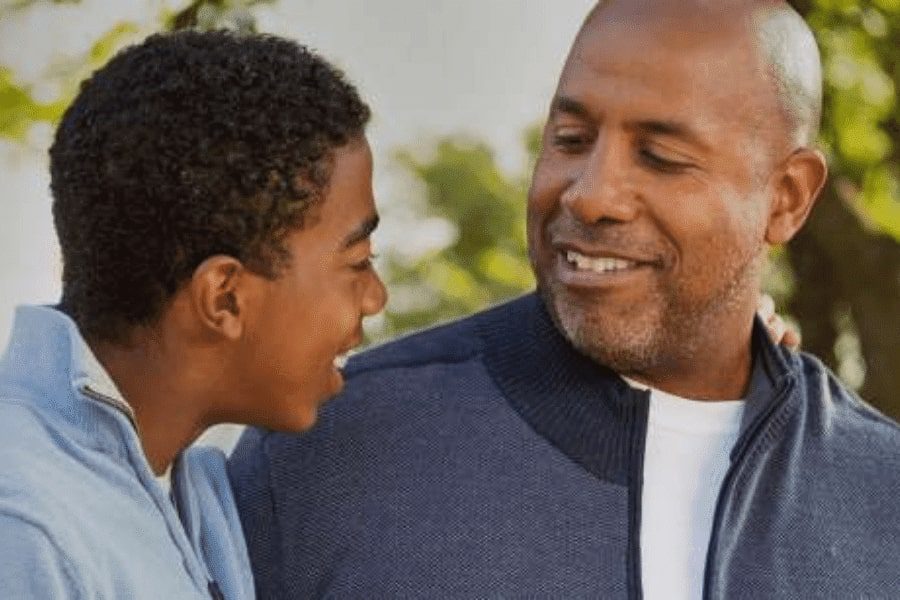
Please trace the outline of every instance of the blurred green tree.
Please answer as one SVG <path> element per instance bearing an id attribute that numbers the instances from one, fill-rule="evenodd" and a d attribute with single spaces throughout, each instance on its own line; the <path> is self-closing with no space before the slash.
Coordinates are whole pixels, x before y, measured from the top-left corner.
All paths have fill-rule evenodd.
<path id="1" fill-rule="evenodd" d="M 785 249 L 774 250 L 766 286 L 776 299 L 781 312 L 795 318 L 803 331 L 805 348 L 818 355 L 865 398 L 900 419 L 900 129 L 897 96 L 900 68 L 900 0 L 793 0 L 793 4 L 814 28 L 822 51 L 826 85 L 825 111 L 820 142 L 832 165 L 829 183 L 803 232 Z M 452 137 L 436 141 L 427 159 L 408 151 L 397 152 L 397 162 L 424 184 L 420 217 L 443 219 L 455 229 L 455 239 L 449 246 L 412 259 L 398 251 L 387 252 L 383 266 L 393 297 L 379 336 L 388 336 L 465 314 L 534 287 L 526 256 L 524 202 L 532 164 L 525 165 L 519 174 L 505 174 L 498 166 L 489 145 L 473 139 Z M 0 137 L 23 140 L 33 123 L 57 121 L 77 88 L 77 83 L 121 47 L 148 32 L 135 23 L 120 23 L 105 34 L 83 56 L 50 70 L 49 76 L 60 83 L 60 95 L 51 101 L 38 100 L 29 86 L 18 83 L 9 69 L 0 64 Z M 192 0 L 179 10 L 162 14 L 154 28 L 172 29 L 225 27 L 254 32 L 253 6 L 275 0 Z M 0 16 L 38 3 L 71 4 L 79 0 L 4 0 L 0 6 Z M 532 161 L 540 144 L 539 128 L 530 128 L 524 138 Z"/>
<path id="2" fill-rule="evenodd" d="M 900 113 L 896 96 L 900 78 L 900 0 L 798 0 L 793 3 L 814 29 L 822 52 L 825 78 L 825 108 L 820 142 L 830 161 L 830 181 L 802 233 L 789 245 L 787 255 L 796 285 L 784 306 L 801 324 L 806 349 L 819 356 L 852 383 L 861 384 L 860 395 L 896 418 L 900 418 L 900 165 Z"/>
<path id="3" fill-rule="evenodd" d="M 533 279 L 526 253 L 524 198 L 527 192 L 528 180 L 526 175 L 510 176 L 498 169 L 492 150 L 483 142 L 457 137 L 437 141 L 432 156 L 427 159 L 418 159 L 410 151 L 399 151 L 396 159 L 424 184 L 425 199 L 420 217 L 443 219 L 455 229 L 455 241 L 445 248 L 429 252 L 410 261 L 398 247 L 385 255 L 384 269 L 393 298 L 385 315 L 385 327 L 379 336 L 388 337 L 478 310 L 501 299 L 512 297 L 533 286 Z M 526 133 L 526 141 L 534 157 L 541 132 L 536 128 Z"/>
<path id="4" fill-rule="evenodd" d="M 793 3 L 813 27 L 821 47 L 825 72 L 825 106 L 820 143 L 828 156 L 831 170 L 829 183 L 803 232 L 786 248 L 774 248 L 765 284 L 781 311 L 800 325 L 806 349 L 819 356 L 865 398 L 896 418 L 900 418 L 900 171 L 898 167 L 900 129 L 896 96 L 900 73 L 900 0 L 808 0 Z M 424 217 L 443 217 L 457 228 L 458 238 L 445 248 L 430 252 L 412 263 L 389 254 L 383 266 L 390 289 L 400 291 L 401 302 L 388 304 L 386 336 L 465 314 L 533 288 L 526 256 L 524 230 L 527 181 L 540 141 L 540 128 L 531 128 L 525 136 L 531 162 L 520 175 L 505 175 L 498 167 L 488 146 L 473 140 L 450 137 L 436 141 L 428 159 L 417 159 L 408 151 L 398 153 L 399 162 L 424 183 Z M 413 294 L 420 302 L 408 301 Z"/>
<path id="5" fill-rule="evenodd" d="M 49 65 L 45 79 L 58 83 L 59 97 L 49 101 L 36 100 L 31 86 L 17 82 L 11 70 L 0 64 L 0 137 L 21 141 L 25 139 L 32 125 L 39 122 L 56 123 L 76 93 L 79 82 L 105 63 L 117 50 L 149 33 L 136 23 L 123 22 L 117 24 L 97 40 L 83 56 L 75 57 L 64 64 Z M 152 24 L 152 30 L 174 30 L 190 28 L 205 30 L 227 28 L 243 32 L 252 32 L 257 29 L 252 9 L 256 5 L 274 2 L 276 0 L 193 0 L 177 11 L 162 11 L 159 16 L 159 23 Z M 42 0 L 6 0 L 0 6 L 0 18 L 28 9 Z M 80 0 L 43 0 L 48 4 L 78 4 Z"/>

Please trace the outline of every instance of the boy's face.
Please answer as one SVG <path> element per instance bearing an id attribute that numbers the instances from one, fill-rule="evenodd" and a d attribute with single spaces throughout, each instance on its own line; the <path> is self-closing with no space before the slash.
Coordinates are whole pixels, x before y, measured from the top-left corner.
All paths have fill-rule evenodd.
<path id="1" fill-rule="evenodd" d="M 258 294 L 246 318 L 245 332 L 234 365 L 241 375 L 233 379 L 240 381 L 242 410 L 246 412 L 244 422 L 279 430 L 300 431 L 314 425 L 319 405 L 342 389 L 344 380 L 335 360 L 363 341 L 362 318 L 380 312 L 386 301 L 386 289 L 372 267 L 370 235 L 378 220 L 372 189 L 372 155 L 365 138 L 352 141 L 334 152 L 330 181 L 324 199 L 311 210 L 303 229 L 291 233 L 285 242 L 292 258 L 279 277 L 273 280 L 259 278 Z"/>

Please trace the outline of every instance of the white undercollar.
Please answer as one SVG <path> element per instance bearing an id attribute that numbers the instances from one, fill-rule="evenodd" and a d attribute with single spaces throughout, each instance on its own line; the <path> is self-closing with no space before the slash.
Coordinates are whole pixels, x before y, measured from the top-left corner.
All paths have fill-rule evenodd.
<path id="1" fill-rule="evenodd" d="M 743 410 L 746 403 L 744 400 L 704 401 L 689 399 L 672 394 L 623 377 L 626 382 L 634 388 L 650 391 L 651 410 L 649 416 L 649 424 L 679 431 L 699 433 L 712 433 L 730 431 L 739 429 Z"/>

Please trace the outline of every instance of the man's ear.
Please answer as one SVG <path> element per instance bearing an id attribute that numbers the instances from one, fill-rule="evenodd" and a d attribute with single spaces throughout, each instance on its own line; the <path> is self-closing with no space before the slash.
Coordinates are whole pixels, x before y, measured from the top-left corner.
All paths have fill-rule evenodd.
<path id="1" fill-rule="evenodd" d="M 252 285 L 248 272 L 240 261 L 230 256 L 216 255 L 206 259 L 195 269 L 189 284 L 191 303 L 199 325 L 209 334 L 232 340 L 238 339 L 243 335 L 249 298 L 248 286 Z"/>
<path id="2" fill-rule="evenodd" d="M 791 154 L 778 170 L 774 187 L 774 196 L 770 209 L 766 233 L 766 241 L 772 245 L 782 244 L 792 239 L 805 222 L 827 179 L 828 170 L 826 161 L 822 153 L 817 150 L 802 148 Z"/>

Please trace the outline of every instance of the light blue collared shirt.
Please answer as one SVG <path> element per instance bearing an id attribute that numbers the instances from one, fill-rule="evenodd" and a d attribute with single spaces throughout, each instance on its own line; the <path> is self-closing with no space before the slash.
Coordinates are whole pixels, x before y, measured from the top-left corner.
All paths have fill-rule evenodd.
<path id="1" fill-rule="evenodd" d="M 215 598 L 217 588 L 227 600 L 254 598 L 252 577 L 243 536 L 226 474 L 224 453 L 214 448 L 194 447 L 180 454 L 173 465 L 171 495 L 159 483 L 144 455 L 134 424 L 134 413 L 79 333 L 76 325 L 64 314 L 48 306 L 18 308 L 10 344 L 0 363 L 0 537 L 0 598 L 128 598 L 138 600 L 168 598 Z"/>

